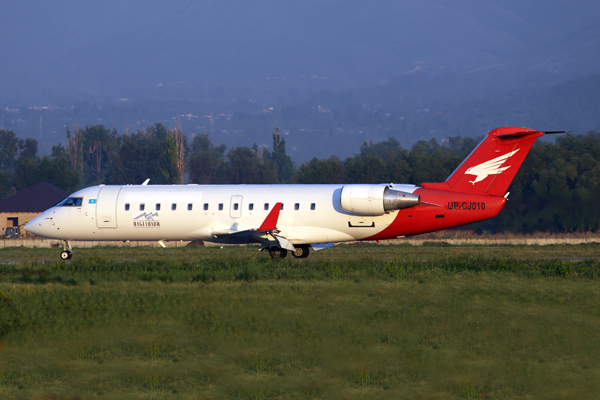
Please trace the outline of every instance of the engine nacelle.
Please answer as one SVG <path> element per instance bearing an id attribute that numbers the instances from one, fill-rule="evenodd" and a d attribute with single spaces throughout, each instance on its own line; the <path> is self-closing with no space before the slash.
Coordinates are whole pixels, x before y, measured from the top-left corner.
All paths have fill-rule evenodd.
<path id="1" fill-rule="evenodd" d="M 382 215 L 389 211 L 397 210 L 412 207 L 420 204 L 420 196 L 415 194 L 394 190 L 385 185 L 362 185 L 346 185 L 342 188 L 341 197 L 341 208 L 346 211 L 356 215 L 378 216 Z"/>

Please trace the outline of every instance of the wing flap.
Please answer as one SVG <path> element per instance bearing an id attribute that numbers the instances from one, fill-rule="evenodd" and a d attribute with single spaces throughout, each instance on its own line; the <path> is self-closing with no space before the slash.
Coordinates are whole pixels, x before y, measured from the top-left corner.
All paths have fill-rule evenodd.
<path id="1" fill-rule="evenodd" d="M 278 202 L 274 206 L 258 229 L 251 229 L 239 231 L 227 230 L 213 232 L 212 236 L 219 241 L 231 243 L 258 243 L 262 244 L 261 249 L 269 247 L 278 247 L 293 251 L 296 250 L 290 241 L 283 236 L 279 235 L 279 231 L 277 225 L 278 220 L 281 209 L 282 203 Z"/>

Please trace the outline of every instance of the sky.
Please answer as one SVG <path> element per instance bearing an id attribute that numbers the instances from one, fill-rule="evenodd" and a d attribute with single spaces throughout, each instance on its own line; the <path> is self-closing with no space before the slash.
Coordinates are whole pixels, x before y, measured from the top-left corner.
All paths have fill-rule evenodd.
<path id="1" fill-rule="evenodd" d="M 137 96 L 155 96 L 159 88 L 169 88 L 170 97 L 187 96 L 196 89 L 200 92 L 208 87 L 220 87 L 258 92 L 264 88 L 279 89 L 283 94 L 291 87 L 303 94 L 325 89 L 339 89 L 375 85 L 417 71 L 433 74 L 463 73 L 501 67 L 525 59 L 535 75 L 553 75 L 552 69 L 563 69 L 547 81 L 556 82 L 598 70 L 598 53 L 593 60 L 584 58 L 589 51 L 573 54 L 572 50 L 582 46 L 581 36 L 590 31 L 588 41 L 597 50 L 600 2 L 577 0 L 566 2 L 559 0 L 429 0 L 386 0 L 364 1 L 353 0 L 303 1 L 191 0 L 151 1 L 143 0 L 88 2 L 70 0 L 43 1 L 3 1 L 0 51 L 3 57 L 0 79 L 0 100 L 12 97 L 34 99 L 53 94 L 91 95 L 95 98 Z M 550 56 L 558 58 L 554 64 L 543 66 Z M 564 58 L 572 59 L 572 64 L 564 65 Z"/>

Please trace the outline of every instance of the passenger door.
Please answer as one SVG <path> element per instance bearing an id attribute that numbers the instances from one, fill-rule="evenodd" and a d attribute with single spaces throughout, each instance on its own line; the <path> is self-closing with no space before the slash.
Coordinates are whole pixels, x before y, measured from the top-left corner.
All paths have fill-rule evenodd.
<path id="1" fill-rule="evenodd" d="M 238 195 L 231 197 L 230 212 L 231 219 L 232 218 L 240 218 L 242 215 L 242 203 L 243 197 Z"/>
<path id="2" fill-rule="evenodd" d="M 96 203 L 96 220 L 98 228 L 116 228 L 117 226 L 116 210 L 118 197 L 121 187 L 119 186 L 104 186 L 100 189 Z"/>

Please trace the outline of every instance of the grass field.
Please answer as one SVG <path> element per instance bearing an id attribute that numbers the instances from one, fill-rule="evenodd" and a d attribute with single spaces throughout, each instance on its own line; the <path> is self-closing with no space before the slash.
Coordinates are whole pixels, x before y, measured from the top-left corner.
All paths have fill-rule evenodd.
<path id="1" fill-rule="evenodd" d="M 12 399 L 150 399 L 430 399 L 557 399 L 597 398 L 600 391 L 600 254 L 598 246 L 488 247 L 358 245 L 338 247 L 311 254 L 310 259 L 274 261 L 250 247 L 157 249 L 78 249 L 70 262 L 39 263 L 34 260 L 58 259 L 57 249 L 7 249 L 0 251 L 0 260 L 28 260 L 0 266 L 0 398 Z"/>

